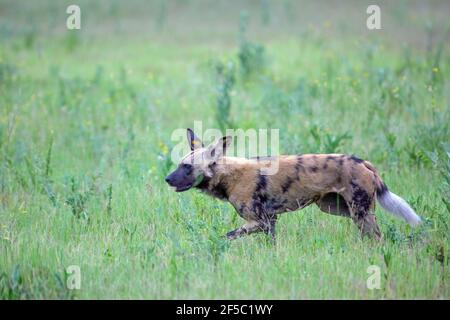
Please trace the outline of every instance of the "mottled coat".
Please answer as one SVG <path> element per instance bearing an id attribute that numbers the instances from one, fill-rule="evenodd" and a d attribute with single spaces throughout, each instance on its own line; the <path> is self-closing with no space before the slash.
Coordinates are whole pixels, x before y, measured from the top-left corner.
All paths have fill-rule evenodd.
<path id="1" fill-rule="evenodd" d="M 389 192 L 372 164 L 356 157 L 340 154 L 310 154 L 282 156 L 275 158 L 265 158 L 245 159 L 225 156 L 224 152 L 232 140 L 227 136 L 205 149 L 194 134 L 188 130 L 188 138 L 192 151 L 182 160 L 178 169 L 166 178 L 167 182 L 181 191 L 195 188 L 217 198 L 230 202 L 242 218 L 246 220 L 245 225 L 228 233 L 227 237 L 231 239 L 254 232 L 263 231 L 275 237 L 275 225 L 278 214 L 299 210 L 314 203 L 324 212 L 351 218 L 358 226 L 362 234 L 380 238 L 381 233 L 373 214 L 377 194 L 382 206 L 397 215 L 402 216 L 413 225 L 420 221 L 409 206 L 399 197 Z M 278 171 L 272 175 L 264 175 L 264 168 L 268 168 L 273 161 L 278 161 Z"/>
<path id="2" fill-rule="evenodd" d="M 278 171 L 275 175 L 263 175 L 260 169 L 277 159 L 245 159 L 225 157 L 211 168 L 215 174 L 210 178 L 205 179 L 195 187 L 211 195 L 230 202 L 242 218 L 247 219 L 247 225 L 230 233 L 227 237 L 235 237 L 243 234 L 261 230 L 272 234 L 277 215 L 281 213 L 299 210 L 313 203 L 317 204 L 321 210 L 329 213 L 352 217 L 364 233 L 373 233 L 377 238 L 381 235 L 374 216 L 368 214 L 374 209 L 376 190 L 383 188 L 383 184 L 370 163 L 361 160 L 355 157 L 337 154 L 307 154 L 303 155 L 283 156 L 278 157 Z"/>

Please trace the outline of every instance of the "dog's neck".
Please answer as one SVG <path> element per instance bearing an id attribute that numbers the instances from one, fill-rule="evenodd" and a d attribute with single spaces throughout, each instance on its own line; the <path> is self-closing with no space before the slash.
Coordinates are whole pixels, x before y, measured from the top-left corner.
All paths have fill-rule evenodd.
<path id="1" fill-rule="evenodd" d="M 224 157 L 216 163 L 210 165 L 209 168 L 212 174 L 211 176 L 204 176 L 202 182 L 197 185 L 196 188 L 214 197 L 218 198 L 222 200 L 228 200 L 230 195 L 230 191 L 231 186 L 235 186 L 238 182 L 241 174 L 242 174 L 242 166 L 246 161 L 245 159 L 226 157 Z"/>

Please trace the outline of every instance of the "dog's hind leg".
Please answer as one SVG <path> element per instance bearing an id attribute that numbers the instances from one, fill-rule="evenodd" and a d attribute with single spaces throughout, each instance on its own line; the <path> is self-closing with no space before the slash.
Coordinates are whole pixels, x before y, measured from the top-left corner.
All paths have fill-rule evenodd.
<path id="1" fill-rule="evenodd" d="M 355 184 L 350 192 L 343 194 L 343 196 L 347 203 L 350 216 L 359 229 L 362 236 L 367 236 L 373 238 L 377 240 L 381 240 L 382 236 L 380 229 L 376 221 L 376 217 L 373 213 L 375 208 L 375 199 L 373 194 L 371 194 Z"/>
<path id="2" fill-rule="evenodd" d="M 368 236 L 377 240 L 381 240 L 382 239 L 382 235 L 379 227 L 376 221 L 376 216 L 372 213 L 368 213 L 361 217 L 356 217 L 353 219 L 356 224 L 361 232 L 362 236 Z"/>

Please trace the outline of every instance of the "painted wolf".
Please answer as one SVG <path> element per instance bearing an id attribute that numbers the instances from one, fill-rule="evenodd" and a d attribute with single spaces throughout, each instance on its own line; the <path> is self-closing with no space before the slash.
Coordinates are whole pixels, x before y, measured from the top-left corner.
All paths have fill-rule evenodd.
<path id="1" fill-rule="evenodd" d="M 191 152 L 184 156 L 175 171 L 166 177 L 165 181 L 179 193 L 194 188 L 220 199 L 230 202 L 239 214 L 246 222 L 243 226 L 227 233 L 226 238 L 231 239 L 257 232 L 265 232 L 275 240 L 275 226 L 278 214 L 299 210 L 314 203 L 324 212 L 351 218 L 358 227 L 363 236 L 367 235 L 376 239 L 381 239 L 381 233 L 374 214 L 376 198 L 384 209 L 395 215 L 404 219 L 413 227 L 422 221 L 404 199 L 389 191 L 372 164 L 356 157 L 340 154 L 305 154 L 251 159 L 232 157 L 227 157 L 225 153 L 232 141 L 232 136 L 223 137 L 206 147 L 191 129 L 187 129 L 187 137 Z M 265 168 L 270 165 L 272 161 L 278 161 L 278 171 L 271 175 L 263 174 Z"/>

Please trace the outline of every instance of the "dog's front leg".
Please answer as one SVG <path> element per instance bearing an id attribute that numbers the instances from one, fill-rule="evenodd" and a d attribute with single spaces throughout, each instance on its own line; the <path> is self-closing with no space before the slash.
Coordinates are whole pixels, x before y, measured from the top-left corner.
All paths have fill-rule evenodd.
<path id="1" fill-rule="evenodd" d="M 263 230 L 263 229 L 259 222 L 255 221 L 249 221 L 243 226 L 227 233 L 226 235 L 227 239 L 232 240 L 240 237 L 246 235 L 256 232 L 264 231 Z"/>

